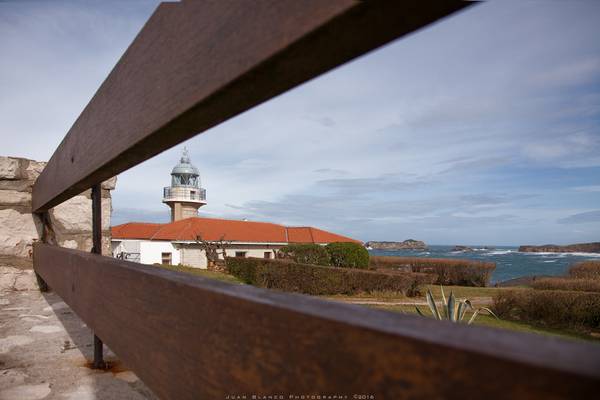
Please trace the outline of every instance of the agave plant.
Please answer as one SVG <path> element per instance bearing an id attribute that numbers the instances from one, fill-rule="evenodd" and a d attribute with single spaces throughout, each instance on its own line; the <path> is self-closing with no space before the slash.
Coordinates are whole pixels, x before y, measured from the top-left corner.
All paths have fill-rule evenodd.
<path id="1" fill-rule="evenodd" d="M 434 318 L 440 320 L 449 320 L 456 323 L 462 322 L 468 308 L 474 311 L 467 324 L 471 324 L 480 312 L 485 311 L 497 318 L 498 318 L 489 308 L 485 307 L 474 309 L 469 299 L 456 299 L 452 291 L 451 291 L 447 301 L 444 293 L 443 287 L 441 287 L 442 302 L 441 311 L 439 309 L 430 290 L 428 288 L 426 296 L 427 302 Z M 426 316 L 419 310 L 419 308 L 415 306 L 417 313 L 422 316 Z"/>

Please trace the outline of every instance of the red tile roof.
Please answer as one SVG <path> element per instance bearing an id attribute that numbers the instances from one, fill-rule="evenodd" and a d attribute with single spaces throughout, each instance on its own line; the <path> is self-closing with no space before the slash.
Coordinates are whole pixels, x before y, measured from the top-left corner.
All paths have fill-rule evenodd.
<path id="1" fill-rule="evenodd" d="M 203 240 L 213 241 L 221 239 L 234 242 L 267 243 L 302 243 L 361 242 L 354 239 L 311 227 L 286 227 L 281 225 L 270 223 L 194 217 L 166 224 L 132 222 L 112 227 L 111 234 L 114 239 L 137 239 L 175 241 L 191 241 L 196 240 L 197 236 L 201 236 Z"/>
<path id="2" fill-rule="evenodd" d="M 153 223 L 139 223 L 136 222 L 132 223 L 128 223 L 112 227 L 111 228 L 111 233 L 112 237 L 116 237 L 124 239 L 137 239 L 150 238 L 161 228 L 163 224 Z"/>

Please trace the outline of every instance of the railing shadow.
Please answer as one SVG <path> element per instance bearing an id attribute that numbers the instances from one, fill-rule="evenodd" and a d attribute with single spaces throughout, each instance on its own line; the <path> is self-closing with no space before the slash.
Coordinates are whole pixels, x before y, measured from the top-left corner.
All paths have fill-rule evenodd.
<path id="1" fill-rule="evenodd" d="M 104 349 L 104 358 L 107 363 L 107 368 L 103 370 L 92 369 L 94 352 L 92 331 L 56 293 L 50 291 L 41 293 L 43 297 L 52 311 L 64 328 L 69 338 L 62 344 L 61 353 L 72 351 L 77 351 L 81 353 L 81 360 L 76 367 L 89 369 L 89 373 L 85 374 L 86 378 L 79 387 L 75 387 L 69 394 L 71 399 L 79 398 L 103 400 L 124 399 L 158 399 L 144 383 L 128 368 L 118 358 L 105 344 Z"/>

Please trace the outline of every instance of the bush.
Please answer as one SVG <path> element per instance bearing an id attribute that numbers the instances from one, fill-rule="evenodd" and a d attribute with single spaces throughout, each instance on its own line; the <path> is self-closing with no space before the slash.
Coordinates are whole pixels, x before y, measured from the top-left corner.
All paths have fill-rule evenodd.
<path id="1" fill-rule="evenodd" d="M 501 290 L 494 296 L 492 310 L 501 318 L 535 323 L 554 327 L 575 329 L 588 328 L 595 329 L 600 328 L 600 295 L 593 293 L 566 291 L 523 289 L 521 290 Z"/>
<path id="2" fill-rule="evenodd" d="M 432 275 L 412 273 L 398 274 L 390 274 L 356 269 L 329 267 L 301 264 L 279 260 L 270 260 L 254 258 L 227 258 L 227 264 L 228 272 L 242 280 L 246 283 L 261 287 L 308 294 L 313 295 L 329 295 L 340 294 L 351 295 L 364 292 L 369 293 L 383 291 L 396 291 L 408 296 L 416 296 L 420 294 L 419 288 L 423 285 L 431 283 L 436 277 Z"/>
<path id="3" fill-rule="evenodd" d="M 294 244 L 282 247 L 278 252 L 278 256 L 295 261 L 295 262 L 305 264 L 326 265 L 330 265 L 330 257 L 325 247 L 317 244 Z"/>
<path id="4" fill-rule="evenodd" d="M 596 292 L 600 292 L 600 280 L 577 278 L 549 277 L 547 278 L 539 278 L 534 280 L 531 285 L 535 290 L 562 290 L 573 291 Z"/>
<path id="5" fill-rule="evenodd" d="M 428 273 L 437 275 L 436 284 L 447 285 L 478 286 L 483 287 L 488 286 L 491 276 L 497 264 L 491 262 L 483 262 L 470 260 L 456 259 L 437 259 L 433 258 L 399 257 L 374 256 L 370 258 L 370 265 L 377 269 L 391 268 L 399 270 L 414 272 Z"/>
<path id="6" fill-rule="evenodd" d="M 330 243 L 325 246 L 326 251 L 329 253 L 330 260 L 330 264 L 336 267 L 353 268 L 358 268 L 365 269 L 369 267 L 369 254 L 363 245 L 351 242 L 336 242 L 334 243 Z"/>
<path id="7" fill-rule="evenodd" d="M 571 266 L 568 271 L 568 275 L 573 278 L 589 279 L 600 280 L 600 261 L 585 261 L 576 263 Z"/>

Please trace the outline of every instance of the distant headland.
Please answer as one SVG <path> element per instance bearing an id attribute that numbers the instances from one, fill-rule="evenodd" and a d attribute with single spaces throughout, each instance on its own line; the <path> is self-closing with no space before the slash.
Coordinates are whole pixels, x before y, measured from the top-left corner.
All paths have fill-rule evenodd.
<path id="1" fill-rule="evenodd" d="M 387 241 L 370 241 L 365 243 L 365 247 L 377 250 L 402 250 L 406 249 L 417 250 L 426 250 L 427 246 L 424 242 L 412 239 L 409 239 L 401 242 Z"/>
<path id="2" fill-rule="evenodd" d="M 600 253 L 600 242 L 594 242 L 592 243 L 583 243 L 560 246 L 561 245 L 553 245 L 551 244 L 538 246 L 528 245 L 523 245 L 519 247 L 518 252 L 543 252 L 566 253 L 584 252 L 587 253 Z"/>

